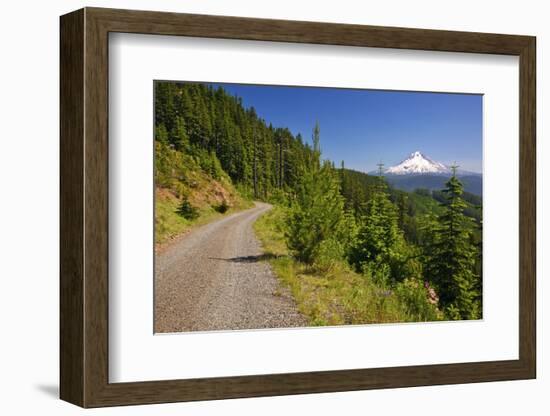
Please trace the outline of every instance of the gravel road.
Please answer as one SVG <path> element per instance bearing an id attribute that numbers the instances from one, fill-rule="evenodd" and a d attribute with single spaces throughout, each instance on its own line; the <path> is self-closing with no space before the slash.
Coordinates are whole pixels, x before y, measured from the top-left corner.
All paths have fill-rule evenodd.
<path id="1" fill-rule="evenodd" d="M 252 226 L 256 219 L 271 208 L 267 203 L 256 203 L 255 207 L 229 216 L 193 230 L 156 257 L 155 268 L 155 332 L 169 332 L 299 327 L 307 326 L 307 320 L 299 313 L 289 290 L 281 286 L 262 252 L 261 246 L 254 233 Z"/>

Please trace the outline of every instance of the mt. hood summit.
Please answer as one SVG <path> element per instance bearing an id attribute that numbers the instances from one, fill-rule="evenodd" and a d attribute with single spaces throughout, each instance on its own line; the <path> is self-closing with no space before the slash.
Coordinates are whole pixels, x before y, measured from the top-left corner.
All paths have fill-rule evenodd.
<path id="1" fill-rule="evenodd" d="M 440 190 L 444 188 L 448 179 L 452 173 L 452 169 L 442 163 L 433 160 L 423 154 L 419 151 L 415 151 L 400 163 L 385 170 L 383 173 L 387 182 L 397 189 L 411 192 L 417 189 Z M 455 173 L 460 179 L 464 186 L 465 191 L 481 196 L 482 194 L 482 174 L 457 169 Z M 378 172 L 371 172 L 375 176 Z"/>
<path id="2" fill-rule="evenodd" d="M 435 161 L 424 155 L 419 151 L 415 151 L 409 155 L 409 157 L 397 165 L 391 167 L 386 169 L 385 173 L 393 175 L 418 174 L 446 174 L 451 172 L 450 168 L 443 164 Z"/>

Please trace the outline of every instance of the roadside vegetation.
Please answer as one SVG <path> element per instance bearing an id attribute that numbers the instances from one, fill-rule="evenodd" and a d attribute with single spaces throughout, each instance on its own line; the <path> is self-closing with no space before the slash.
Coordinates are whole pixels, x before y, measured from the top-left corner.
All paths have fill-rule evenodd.
<path id="1" fill-rule="evenodd" d="M 310 320 L 311 325 L 318 326 L 352 324 L 431 321 L 443 319 L 443 314 L 436 306 L 435 298 L 431 300 L 426 295 L 426 290 L 420 282 L 408 279 L 393 288 L 383 282 L 376 282 L 376 277 L 368 273 L 358 273 L 344 261 L 329 252 L 322 254 L 311 264 L 298 261 L 291 253 L 287 246 L 285 236 L 285 217 L 287 213 L 283 207 L 277 206 L 256 221 L 255 230 L 263 245 L 266 255 L 278 277 L 289 288 L 297 303 L 300 312 Z"/>
<path id="2" fill-rule="evenodd" d="M 184 153 L 164 141 L 166 132 L 161 131 L 156 134 L 161 140 L 156 140 L 155 165 L 155 241 L 158 247 L 193 227 L 207 223 L 228 214 L 252 207 L 253 203 L 250 199 L 242 196 L 235 188 L 231 180 L 220 167 L 215 156 L 206 155 L 213 162 L 205 167 L 205 154 L 190 152 Z"/>

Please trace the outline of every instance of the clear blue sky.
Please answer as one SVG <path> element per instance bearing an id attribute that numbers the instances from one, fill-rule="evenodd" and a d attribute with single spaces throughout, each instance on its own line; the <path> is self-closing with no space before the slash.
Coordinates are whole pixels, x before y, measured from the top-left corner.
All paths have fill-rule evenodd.
<path id="1" fill-rule="evenodd" d="M 344 159 L 346 167 L 367 172 L 376 169 L 376 164 L 382 162 L 387 167 L 397 164 L 414 151 L 418 150 L 435 160 L 447 164 L 457 163 L 461 169 L 480 173 L 482 169 L 482 95 L 366 90 L 227 84 L 211 84 L 223 87 L 228 93 L 241 97 L 246 107 L 254 107 L 259 116 L 277 127 L 288 127 L 293 134 L 301 133 L 305 140 L 311 141 L 311 133 L 316 120 L 320 123 L 322 156 L 339 164 Z"/>

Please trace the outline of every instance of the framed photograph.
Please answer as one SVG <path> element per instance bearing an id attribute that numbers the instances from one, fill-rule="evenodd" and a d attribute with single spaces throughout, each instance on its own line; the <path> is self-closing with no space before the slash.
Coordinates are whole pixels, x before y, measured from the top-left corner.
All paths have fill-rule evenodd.
<path id="1" fill-rule="evenodd" d="M 61 16 L 61 139 L 60 398 L 83 407 L 92 407 L 526 379 L 536 378 L 535 287 L 535 160 L 535 37 L 91 8 Z"/>

